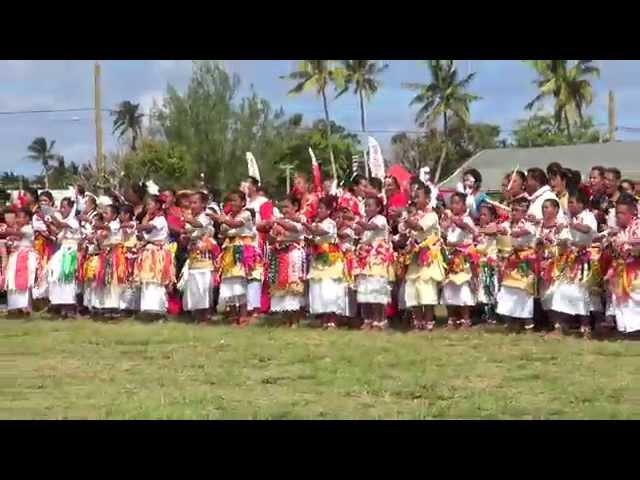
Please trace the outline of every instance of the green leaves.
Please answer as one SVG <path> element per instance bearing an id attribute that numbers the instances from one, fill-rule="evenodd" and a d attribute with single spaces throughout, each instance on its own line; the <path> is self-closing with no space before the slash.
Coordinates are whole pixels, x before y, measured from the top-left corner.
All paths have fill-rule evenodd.
<path id="1" fill-rule="evenodd" d="M 537 72 L 538 77 L 534 82 L 539 90 L 539 94 L 524 107 L 529 110 L 547 98 L 554 98 L 554 119 L 557 129 L 564 127 L 571 144 L 571 129 L 582 122 L 584 110 L 593 102 L 593 93 L 589 78 L 593 76 L 599 77 L 600 72 L 599 68 L 591 64 L 592 60 L 580 60 L 572 62 L 568 60 L 539 60 L 526 62 Z"/>

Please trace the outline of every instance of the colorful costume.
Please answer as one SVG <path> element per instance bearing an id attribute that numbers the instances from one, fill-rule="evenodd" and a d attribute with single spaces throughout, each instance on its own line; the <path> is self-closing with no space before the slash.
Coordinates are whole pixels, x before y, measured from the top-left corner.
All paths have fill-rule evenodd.
<path id="1" fill-rule="evenodd" d="M 422 231 L 411 231 L 411 238 L 407 247 L 408 254 L 407 256 L 408 268 L 405 276 L 404 301 L 407 308 L 423 306 L 432 306 L 438 304 L 438 293 L 439 285 L 444 281 L 446 267 L 442 254 L 442 243 L 440 237 L 440 231 L 437 214 L 433 212 L 419 214 L 419 223 L 422 228 Z"/>
<path id="2" fill-rule="evenodd" d="M 291 220 L 296 227 L 296 232 L 285 231 L 277 236 L 277 241 L 271 244 L 269 250 L 269 271 L 268 275 L 270 287 L 271 301 L 271 311 L 297 311 L 306 305 L 305 293 L 306 259 L 303 228 L 300 223 Z M 280 230 L 275 226 L 272 232 Z"/>
<path id="3" fill-rule="evenodd" d="M 136 259 L 134 279 L 141 287 L 140 299 L 140 311 L 145 312 L 165 314 L 167 310 L 167 289 L 175 280 L 175 268 L 173 255 L 167 244 L 168 238 L 168 226 L 164 216 L 156 216 L 149 222 L 156 227 L 152 231 L 143 233 L 143 238 L 146 244 L 139 252 L 138 258 Z"/>
<path id="4" fill-rule="evenodd" d="M 327 218 L 317 225 L 328 234 L 313 239 L 313 243 L 311 247 L 311 260 L 308 277 L 309 281 L 309 305 L 311 314 L 321 314 L 334 313 L 340 315 L 346 315 L 348 294 L 347 289 L 344 256 L 337 242 L 337 227 L 334 220 Z"/>
<path id="5" fill-rule="evenodd" d="M 59 247 L 48 263 L 47 268 L 47 277 L 49 285 L 49 300 L 52 305 L 76 305 L 78 257 L 78 243 L 81 236 L 80 225 L 74 216 L 70 215 L 66 219 L 58 218 L 64 223 L 64 227 L 58 236 Z"/>
<path id="6" fill-rule="evenodd" d="M 364 230 L 360 242 L 356 250 L 356 259 L 354 267 L 354 275 L 356 280 L 357 302 L 362 303 L 380 304 L 387 305 L 391 299 L 391 290 L 390 281 L 395 280 L 394 263 L 394 253 L 390 243 L 388 225 L 385 217 L 381 215 L 376 215 L 367 221 L 369 225 L 373 224 L 377 226 L 377 230 Z"/>
<path id="7" fill-rule="evenodd" d="M 495 312 L 496 302 L 496 298 L 499 286 L 498 254 L 497 239 L 496 235 L 492 235 L 480 234 L 476 240 L 476 250 L 479 256 L 478 271 L 478 280 L 476 286 L 476 294 L 478 303 L 484 306 L 485 314 L 489 320 Z"/>
<path id="8" fill-rule="evenodd" d="M 355 288 L 354 272 L 355 260 L 355 245 L 356 237 L 352 228 L 347 227 L 340 230 L 340 236 L 338 245 L 343 256 L 345 267 L 345 275 L 346 291 L 345 316 L 354 317 L 357 315 L 357 296 Z"/>
<path id="9" fill-rule="evenodd" d="M 214 264 L 221 250 L 214 239 L 215 232 L 212 222 L 203 211 L 195 219 L 203 226 L 196 228 L 187 225 L 186 229 L 190 236 L 189 255 L 181 273 L 178 288 L 182 293 L 182 305 L 184 311 L 207 310 L 213 305 L 214 271 Z"/>
<path id="10" fill-rule="evenodd" d="M 12 252 L 9 256 L 5 281 L 5 290 L 7 291 L 8 307 L 9 310 L 23 309 L 30 309 L 32 300 L 32 289 L 34 288 L 38 271 L 40 267 L 39 262 L 40 260 L 32 245 L 34 236 L 32 225 L 27 225 L 20 228 L 21 238 L 13 244 Z"/>
<path id="11" fill-rule="evenodd" d="M 99 247 L 97 255 L 92 255 L 95 271 L 92 287 L 92 307 L 99 310 L 119 310 L 122 291 L 126 283 L 126 265 L 119 220 L 113 220 L 108 225 L 108 232 L 107 237 L 103 240 L 98 242 Z"/>
<path id="12" fill-rule="evenodd" d="M 534 312 L 534 298 L 536 294 L 536 278 L 538 270 L 537 258 L 533 246 L 535 239 L 535 226 L 521 219 L 516 225 L 503 225 L 510 232 L 516 230 L 527 230 L 528 234 L 519 238 L 510 237 L 511 251 L 501 264 L 500 281 L 500 287 L 497 297 L 497 314 L 520 319 L 532 319 Z"/>
<path id="13" fill-rule="evenodd" d="M 125 263 L 125 270 L 124 283 L 122 286 L 120 296 L 120 309 L 126 311 L 138 311 L 140 307 L 140 286 L 135 283 L 135 265 L 138 253 L 138 249 L 136 231 L 136 222 L 132 220 L 131 225 L 126 226 L 121 226 L 122 246 Z M 169 247 L 171 250 L 172 246 L 170 243 Z"/>
<path id="14" fill-rule="evenodd" d="M 563 229 L 557 237 L 559 244 L 556 255 L 553 261 L 550 275 L 551 279 L 550 286 L 546 291 L 544 303 L 553 311 L 573 315 L 588 316 L 590 312 L 591 268 L 590 248 L 593 238 L 597 232 L 597 222 L 593 214 L 589 210 L 585 210 L 575 217 L 576 222 L 587 225 L 592 229 L 589 233 L 582 233 L 570 227 Z"/>
<path id="15" fill-rule="evenodd" d="M 613 260 L 605 279 L 611 291 L 611 308 L 616 318 L 617 329 L 621 332 L 628 333 L 640 330 L 640 252 L 629 244 L 630 240 L 640 240 L 640 219 L 634 219 L 632 223 L 615 235 L 611 241 L 610 249 L 613 256 Z"/>
<path id="16" fill-rule="evenodd" d="M 477 303 L 476 294 L 477 276 L 479 257 L 473 244 L 473 233 L 452 223 L 446 232 L 445 260 L 447 267 L 447 272 L 443 283 L 442 300 L 443 305 L 460 306 L 472 306 Z M 466 225 L 474 227 L 473 221 L 468 214 L 461 218 Z"/>
<path id="17" fill-rule="evenodd" d="M 219 258 L 219 265 L 218 269 L 221 281 L 220 286 L 220 302 L 224 305 L 233 305 L 237 306 L 245 304 L 257 309 L 260 305 L 260 298 L 263 269 L 263 258 L 258 246 L 257 234 L 251 214 L 248 210 L 243 210 L 233 219 L 243 221 L 243 226 L 236 228 L 231 228 L 223 224 L 220 231 L 225 238 L 222 248 L 222 253 Z M 250 295 L 250 285 L 252 285 Z"/>

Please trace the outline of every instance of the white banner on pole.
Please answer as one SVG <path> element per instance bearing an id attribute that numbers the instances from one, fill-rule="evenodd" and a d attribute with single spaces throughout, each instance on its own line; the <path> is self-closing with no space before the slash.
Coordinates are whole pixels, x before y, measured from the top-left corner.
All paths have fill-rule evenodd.
<path id="1" fill-rule="evenodd" d="M 377 141 L 372 137 L 368 137 L 368 141 L 369 153 L 368 157 L 369 162 L 370 174 L 373 177 L 379 178 L 383 181 L 385 174 L 385 168 L 384 161 L 381 149 Z"/>
<path id="2" fill-rule="evenodd" d="M 257 179 L 260 184 L 261 182 L 260 173 L 258 167 L 257 162 L 252 152 L 247 152 L 246 155 L 249 176 L 253 177 Z"/>

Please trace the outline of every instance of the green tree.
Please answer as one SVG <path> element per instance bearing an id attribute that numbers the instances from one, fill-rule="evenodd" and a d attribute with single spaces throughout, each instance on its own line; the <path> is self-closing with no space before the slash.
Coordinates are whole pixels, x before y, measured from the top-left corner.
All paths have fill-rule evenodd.
<path id="1" fill-rule="evenodd" d="M 50 162 L 56 158 L 56 155 L 52 152 L 56 142 L 54 139 L 49 144 L 44 137 L 36 137 L 26 149 L 30 152 L 27 158 L 38 162 L 42 165 L 45 187 L 47 190 L 49 187 L 48 177 L 50 166 Z"/>
<path id="2" fill-rule="evenodd" d="M 141 142 L 140 146 L 137 150 L 126 153 L 117 163 L 122 179 L 128 183 L 144 181 L 152 179 L 159 185 L 174 188 L 190 187 L 193 179 L 187 178 L 187 166 L 191 163 L 185 148 L 162 141 L 147 139 Z"/>
<path id="3" fill-rule="evenodd" d="M 335 178 L 337 178 L 337 173 L 331 137 L 331 124 L 327 101 L 327 89 L 331 84 L 336 85 L 337 89 L 342 89 L 344 84 L 344 73 L 340 68 L 335 68 L 333 62 L 329 60 L 301 60 L 298 69 L 286 76 L 280 76 L 281 79 L 293 80 L 298 83 L 287 93 L 292 94 L 298 94 L 304 91 L 313 91 L 322 98 L 325 119 L 326 135 L 331 164 L 332 172 Z"/>
<path id="4" fill-rule="evenodd" d="M 593 91 L 589 78 L 594 77 L 599 77 L 600 73 L 599 68 L 593 65 L 591 60 L 579 60 L 572 63 L 568 60 L 535 60 L 526 62 L 536 71 L 538 77 L 534 82 L 540 92 L 524 107 L 528 110 L 532 110 L 534 106 L 542 102 L 547 98 L 554 98 L 554 119 L 556 127 L 559 130 L 563 124 L 570 143 L 573 143 L 572 132 L 572 127 L 583 122 L 583 111 L 593 102 Z"/>
<path id="5" fill-rule="evenodd" d="M 267 100 L 260 97 L 251 89 L 250 94 L 243 98 L 237 98 L 241 79 L 236 75 L 229 75 L 219 63 L 214 61 L 194 62 L 192 78 L 185 93 L 179 93 L 173 86 L 169 85 L 162 107 L 156 113 L 157 124 L 162 130 L 162 135 L 170 144 L 183 147 L 189 158 L 185 176 L 192 182 L 204 173 L 206 183 L 221 190 L 233 188 L 247 175 L 246 152 L 251 151 L 256 157 L 262 176 L 266 179 L 281 173 L 274 165 L 286 148 L 287 138 L 295 133 L 295 127 L 289 126 L 282 109 L 274 109 Z"/>
<path id="6" fill-rule="evenodd" d="M 512 133 L 514 147 L 522 148 L 552 146 L 588 143 L 598 143 L 601 139 L 601 134 L 593 125 L 593 121 L 591 117 L 586 117 L 574 130 L 570 138 L 564 128 L 558 128 L 553 115 L 533 115 L 527 119 L 520 120 L 516 123 L 516 127 Z"/>
<path id="7" fill-rule="evenodd" d="M 381 84 L 377 77 L 390 66 L 387 64 L 379 65 L 377 61 L 367 60 L 343 60 L 342 62 L 344 73 L 344 86 L 335 97 L 337 98 L 344 94 L 352 87 L 354 95 L 358 95 L 360 108 L 362 132 L 366 132 L 366 121 L 365 98 L 368 102 L 374 94 L 377 92 Z"/>
<path id="8" fill-rule="evenodd" d="M 298 126 L 287 125 L 288 130 L 283 137 L 284 150 L 277 161 L 277 165 L 293 165 L 295 170 L 311 174 L 311 160 L 308 150 L 309 146 L 313 150 L 323 173 L 323 178 L 331 178 L 332 170 L 327 145 L 325 119 L 319 119 L 313 122 L 311 127 L 307 129 L 298 128 L 302 121 L 302 116 L 293 116 L 288 121 L 298 121 Z M 362 151 L 358 135 L 348 132 L 345 127 L 332 122 L 331 129 L 332 133 L 331 142 L 334 149 L 336 163 L 337 179 L 345 178 L 350 176 L 352 157 Z M 284 187 L 285 177 L 282 173 L 277 177 L 278 187 Z"/>
<path id="9" fill-rule="evenodd" d="M 414 83 L 404 83 L 405 87 L 418 92 L 416 96 L 410 102 L 410 106 L 418 105 L 419 109 L 416 115 L 416 122 L 419 127 L 432 127 L 438 120 L 442 119 L 443 125 L 442 153 L 437 165 L 434 181 L 439 180 L 445 158 L 447 154 L 448 144 L 449 123 L 452 117 L 465 124 L 469 124 L 469 104 L 481 98 L 467 92 L 467 88 L 475 76 L 475 71 L 460 80 L 453 60 L 427 60 L 431 80 L 428 84 Z"/>
<path id="10" fill-rule="evenodd" d="M 142 133 L 142 121 L 144 114 L 139 111 L 140 104 L 135 104 L 129 101 L 124 101 L 119 104 L 117 109 L 111 113 L 115 116 L 113 123 L 113 133 L 118 135 L 118 138 L 121 138 L 128 133 L 130 136 L 130 147 L 132 151 L 136 151 L 138 138 Z"/>

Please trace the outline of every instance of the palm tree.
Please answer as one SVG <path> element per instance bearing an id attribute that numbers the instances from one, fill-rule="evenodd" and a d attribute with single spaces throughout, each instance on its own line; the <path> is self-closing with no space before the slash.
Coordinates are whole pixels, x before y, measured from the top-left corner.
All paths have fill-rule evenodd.
<path id="1" fill-rule="evenodd" d="M 579 60 L 572 64 L 567 60 L 535 60 L 526 62 L 532 66 L 538 75 L 534 83 L 540 91 L 535 98 L 524 107 L 530 111 L 535 105 L 542 102 L 546 98 L 554 97 L 554 117 L 556 128 L 561 129 L 563 122 L 566 129 L 568 139 L 572 144 L 571 126 L 583 122 L 583 111 L 593 102 L 593 90 L 588 77 L 594 76 L 599 77 L 600 73 L 599 68 L 593 65 L 591 60 Z"/>
<path id="2" fill-rule="evenodd" d="M 299 64 L 298 70 L 293 72 L 288 75 L 279 77 L 282 79 L 294 80 L 298 83 L 288 92 L 290 95 L 302 93 L 304 91 L 312 90 L 322 98 L 325 118 L 326 132 L 332 171 L 334 178 L 337 179 L 337 173 L 332 144 L 331 137 L 331 127 L 327 102 L 326 91 L 330 84 L 335 84 L 341 89 L 344 83 L 342 70 L 334 68 L 333 62 L 329 60 L 302 60 Z"/>
<path id="3" fill-rule="evenodd" d="M 404 83 L 405 87 L 419 92 L 410 102 L 409 106 L 420 105 L 415 121 L 419 127 L 432 127 L 441 117 L 443 122 L 443 150 L 437 166 L 434 182 L 438 182 L 447 151 L 448 141 L 448 132 L 450 117 L 457 119 L 465 126 L 469 123 L 469 104 L 482 98 L 466 92 L 466 89 L 475 76 L 475 72 L 469 74 L 460 80 L 453 60 L 428 60 L 427 63 L 431 78 L 431 82 L 427 84 L 415 83 Z"/>
<path id="4" fill-rule="evenodd" d="M 45 188 L 49 189 L 48 174 L 50 165 L 49 162 L 58 156 L 52 152 L 56 141 L 52 140 L 49 144 L 44 137 L 36 137 L 26 149 L 30 152 L 27 158 L 41 163 L 43 168 L 45 184 Z"/>
<path id="5" fill-rule="evenodd" d="M 132 151 L 136 151 L 136 145 L 138 138 L 142 133 L 142 119 L 145 115 L 138 112 L 140 104 L 135 104 L 128 101 L 122 101 L 116 110 L 111 113 L 116 117 L 113 122 L 113 132 L 114 134 L 118 133 L 119 139 L 128 132 L 131 134 L 131 142 L 130 146 Z"/>
<path id="6" fill-rule="evenodd" d="M 336 98 L 347 92 L 352 85 L 353 87 L 353 93 L 358 95 L 360 104 L 361 122 L 362 131 L 366 132 L 366 117 L 365 104 L 364 99 L 369 100 L 377 91 L 380 86 L 380 82 L 375 78 L 380 74 L 386 70 L 389 66 L 388 64 L 378 65 L 378 62 L 370 60 L 342 60 L 345 86 L 337 93 Z"/>

